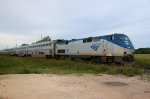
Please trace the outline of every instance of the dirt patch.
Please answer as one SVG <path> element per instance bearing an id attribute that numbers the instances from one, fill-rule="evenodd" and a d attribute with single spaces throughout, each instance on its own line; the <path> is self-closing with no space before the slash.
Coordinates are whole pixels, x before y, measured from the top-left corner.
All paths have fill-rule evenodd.
<path id="1" fill-rule="evenodd" d="M 0 80 L 4 80 L 9 78 L 7 75 L 3 76 L 1 74 L 0 79 Z"/>
<path id="2" fill-rule="evenodd" d="M 146 91 L 143 92 L 145 93 L 149 93 L 150 95 L 150 91 L 146 90 Z"/>
<path id="3" fill-rule="evenodd" d="M 48 74 L 50 75 L 44 74 L 32 74 L 22 75 L 16 74 L 18 75 L 0 75 L 0 99 L 51 99 L 149 99 L 150 95 L 149 88 L 150 90 L 150 84 L 149 82 L 145 82 L 141 80 L 140 81 L 138 77 L 130 77 L 121 76 L 103 75 L 99 76 L 89 75 L 77 76 L 79 75 L 54 75 Z"/>
<path id="4" fill-rule="evenodd" d="M 128 84 L 127 83 L 119 82 L 105 82 L 103 83 L 109 85 L 114 86 L 118 86 L 116 87 L 121 86 L 127 86 Z"/>

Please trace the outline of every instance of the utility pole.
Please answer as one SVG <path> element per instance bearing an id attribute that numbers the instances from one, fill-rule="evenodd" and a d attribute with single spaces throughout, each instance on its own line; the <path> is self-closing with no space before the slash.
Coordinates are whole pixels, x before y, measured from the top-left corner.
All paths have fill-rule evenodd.
<path id="1" fill-rule="evenodd" d="M 16 49 L 17 47 L 17 42 L 16 44 Z"/>
<path id="2" fill-rule="evenodd" d="M 41 41 L 42 39 L 42 33 L 41 35 Z"/>

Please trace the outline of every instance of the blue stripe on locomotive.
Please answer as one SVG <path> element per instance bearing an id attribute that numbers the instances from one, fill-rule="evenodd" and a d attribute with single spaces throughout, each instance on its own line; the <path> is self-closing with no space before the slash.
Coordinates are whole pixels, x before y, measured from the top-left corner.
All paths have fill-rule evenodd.
<path id="1" fill-rule="evenodd" d="M 120 37 L 128 37 L 126 35 L 122 34 L 111 34 L 113 35 L 102 36 L 98 37 L 101 39 L 104 39 L 117 45 L 128 49 L 134 49 L 134 47 L 131 41 L 130 40 L 129 38 L 127 41 L 120 39 Z M 113 36 L 114 36 L 114 38 L 112 41 L 111 38 Z"/>

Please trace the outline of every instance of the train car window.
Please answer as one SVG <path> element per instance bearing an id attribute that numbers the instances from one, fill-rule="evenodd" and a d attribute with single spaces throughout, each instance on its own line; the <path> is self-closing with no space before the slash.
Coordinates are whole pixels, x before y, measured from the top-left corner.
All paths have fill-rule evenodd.
<path id="1" fill-rule="evenodd" d="M 62 53 L 65 53 L 65 50 L 62 50 Z"/>
<path id="2" fill-rule="evenodd" d="M 44 52 L 39 52 L 39 54 L 44 54 Z"/>
<path id="3" fill-rule="evenodd" d="M 68 41 L 66 41 L 65 43 L 67 46 L 68 42 Z"/>
<path id="4" fill-rule="evenodd" d="M 65 50 L 63 48 L 62 50 L 58 50 L 58 53 L 65 53 Z"/>

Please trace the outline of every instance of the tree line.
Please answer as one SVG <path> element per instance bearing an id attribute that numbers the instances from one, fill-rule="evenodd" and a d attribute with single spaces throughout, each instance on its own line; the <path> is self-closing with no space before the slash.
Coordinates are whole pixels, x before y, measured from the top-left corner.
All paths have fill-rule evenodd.
<path id="1" fill-rule="evenodd" d="M 135 54 L 150 54 L 150 48 L 140 48 L 135 50 Z"/>

